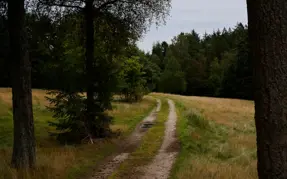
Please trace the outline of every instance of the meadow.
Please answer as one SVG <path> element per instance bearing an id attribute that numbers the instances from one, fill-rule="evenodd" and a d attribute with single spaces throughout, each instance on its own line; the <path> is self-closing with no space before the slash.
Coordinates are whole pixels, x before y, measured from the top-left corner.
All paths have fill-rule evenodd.
<path id="1" fill-rule="evenodd" d="M 204 179 L 208 178 L 213 179 L 253 179 L 257 178 L 257 173 L 256 166 L 257 162 L 256 151 L 256 141 L 254 117 L 254 105 L 253 101 L 204 97 L 189 97 L 176 95 L 158 94 L 154 95 L 173 99 L 176 103 L 177 111 L 179 118 L 177 125 L 177 133 L 181 146 L 180 152 L 170 178 L 175 179 L 184 179 L 189 178 Z"/>
<path id="2" fill-rule="evenodd" d="M 138 123 L 154 108 L 156 103 L 155 98 L 161 99 L 163 104 L 162 109 L 159 113 L 156 124 L 146 133 L 140 145 L 122 165 L 113 174 L 110 178 L 125 178 L 126 175 L 130 175 L 131 168 L 135 168 L 148 164 L 156 154 L 161 144 L 164 131 L 164 124 L 167 118 L 168 110 L 166 99 L 171 99 L 175 102 L 178 117 L 177 124 L 177 135 L 180 145 L 179 153 L 170 175 L 170 179 L 184 179 L 189 178 L 204 179 L 208 178 L 215 179 L 227 179 L 231 178 L 238 179 L 257 179 L 256 164 L 256 144 L 254 120 L 254 102 L 245 100 L 185 96 L 157 93 L 153 93 L 145 97 L 144 100 L 138 103 L 127 103 L 116 101 L 112 102 L 113 110 L 107 112 L 114 117 L 114 121 L 111 127 L 113 131 L 121 131 L 120 136 L 112 138 L 96 140 L 94 145 L 89 144 L 73 145 L 60 145 L 54 138 L 49 135 L 49 131 L 53 129 L 48 126 L 48 121 L 54 120 L 51 113 L 44 107 L 50 104 L 45 98 L 46 94 L 44 90 L 33 90 L 33 104 L 35 124 L 35 133 L 37 141 L 37 166 L 35 170 L 28 172 L 21 171 L 17 172 L 9 167 L 13 141 L 13 130 L 11 93 L 11 89 L 3 88 L 0 91 L 0 158 L 0 178 L 7 179 L 35 179 L 39 178 L 44 179 L 48 179 L 81 178 L 89 175 L 102 161 L 106 157 L 114 153 L 119 149 L 118 143 L 132 132 Z"/>
<path id="3" fill-rule="evenodd" d="M 155 107 L 156 101 L 150 97 L 145 97 L 142 102 L 130 104 L 116 101 L 112 103 L 113 110 L 107 112 L 114 117 L 114 122 L 111 128 L 115 131 L 121 130 L 120 136 L 114 138 L 97 140 L 94 145 L 89 144 L 75 145 L 74 146 L 68 145 L 65 146 L 58 144 L 56 140 L 49 135 L 49 131 L 53 129 L 48 126 L 48 121 L 54 120 L 51 113 L 45 108 L 50 103 L 45 99 L 46 91 L 42 90 L 33 90 L 33 105 L 35 125 L 35 131 L 37 146 L 37 164 L 36 169 L 30 172 L 24 171 L 17 172 L 9 167 L 12 150 L 13 140 L 12 99 L 11 89 L 7 88 L 1 88 L 0 91 L 0 171 L 0 179 L 14 179 L 18 178 L 25 179 L 62 179 L 67 178 L 71 179 L 81 177 L 88 173 L 105 157 L 117 150 L 117 143 L 124 137 L 131 133 L 137 124 Z"/>

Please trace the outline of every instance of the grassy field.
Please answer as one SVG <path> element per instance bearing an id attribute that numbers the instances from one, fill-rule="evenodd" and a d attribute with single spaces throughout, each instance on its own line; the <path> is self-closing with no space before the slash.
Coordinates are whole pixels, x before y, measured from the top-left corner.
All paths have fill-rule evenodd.
<path id="1" fill-rule="evenodd" d="M 176 95 L 156 94 L 156 96 L 172 98 L 176 103 L 177 111 L 179 118 L 177 125 L 177 132 L 181 145 L 181 150 L 171 175 L 171 179 L 185 179 L 189 178 L 204 179 L 208 178 L 215 179 L 253 179 L 257 178 L 256 165 L 256 148 L 254 120 L 254 103 L 251 101 L 231 99 L 225 99 L 201 97 L 188 97 Z"/>
<path id="2" fill-rule="evenodd" d="M 174 166 L 170 178 L 175 179 L 184 179 L 189 178 L 204 179 L 208 178 L 215 179 L 227 179 L 231 178 L 236 179 L 257 179 L 256 164 L 256 149 L 254 119 L 254 103 L 251 101 L 231 99 L 225 99 L 202 97 L 188 97 L 184 96 L 155 93 L 147 97 L 141 102 L 136 104 L 132 104 L 117 102 L 113 102 L 114 111 L 108 111 L 115 119 L 112 129 L 122 131 L 121 136 L 118 138 L 97 141 L 95 145 L 84 144 L 79 146 L 61 146 L 47 134 L 49 129 L 47 121 L 54 120 L 51 113 L 47 111 L 45 107 L 48 103 L 45 99 L 45 91 L 39 90 L 33 90 L 33 105 L 35 121 L 35 131 L 37 142 L 37 168 L 27 176 L 20 172 L 18 173 L 9 167 L 13 137 L 11 89 L 0 89 L 0 179 L 15 179 L 19 178 L 28 179 L 62 179 L 67 178 L 71 179 L 80 177 L 90 173 L 91 169 L 97 167 L 97 164 L 105 157 L 111 154 L 117 150 L 117 143 L 124 137 L 131 133 L 139 121 L 143 119 L 151 110 L 155 105 L 154 97 L 162 99 L 162 109 L 158 114 L 158 118 L 156 123 L 144 136 L 139 148 L 134 152 L 130 156 L 110 178 L 125 178 L 126 175 L 131 176 L 134 169 L 150 162 L 156 154 L 161 145 L 164 133 L 164 123 L 167 118 L 168 112 L 167 98 L 174 100 L 178 116 L 177 125 L 177 132 L 181 145 L 180 153 Z"/>
<path id="3" fill-rule="evenodd" d="M 50 130 L 46 121 L 53 120 L 52 115 L 45 107 L 48 103 L 45 99 L 45 91 L 41 90 L 33 90 L 33 104 L 35 124 L 35 132 L 37 143 L 37 167 L 35 171 L 29 173 L 29 175 L 18 172 L 18 173 L 9 167 L 11 155 L 11 149 L 13 142 L 13 131 L 12 114 L 11 89 L 6 89 L 2 88 L 0 91 L 0 170 L 0 179 L 14 179 L 18 178 L 37 179 L 53 179 L 76 178 L 89 171 L 93 167 L 103 158 L 116 150 L 116 143 L 131 132 L 138 122 L 144 118 L 155 105 L 155 100 L 150 97 L 146 97 L 142 102 L 135 104 L 131 104 L 116 102 L 113 103 L 114 110 L 109 112 L 114 118 L 113 130 L 121 130 L 122 134 L 118 139 L 100 140 L 94 145 L 66 146 L 61 146 L 53 139 L 48 134 L 48 130 Z"/>

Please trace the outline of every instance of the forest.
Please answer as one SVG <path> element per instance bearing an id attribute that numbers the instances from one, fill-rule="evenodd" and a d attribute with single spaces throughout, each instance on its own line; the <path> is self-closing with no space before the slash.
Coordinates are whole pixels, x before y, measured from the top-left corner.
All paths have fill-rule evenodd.
<path id="1" fill-rule="evenodd" d="M 134 92 L 144 94 L 149 91 L 199 96 L 204 96 L 223 97 L 245 99 L 253 99 L 252 92 L 252 62 L 249 56 L 247 36 L 247 26 L 239 23 L 234 27 L 215 31 L 210 34 L 199 34 L 193 30 L 189 32 L 183 32 L 174 37 L 169 45 L 167 42 L 156 42 L 153 46 L 151 52 L 145 52 L 137 47 L 135 41 L 127 42 L 124 40 L 131 40 L 132 36 L 127 36 L 126 39 L 120 39 L 117 43 L 123 44 L 101 44 L 108 32 L 102 32 L 97 34 L 95 44 L 97 47 L 95 54 L 97 59 L 104 59 L 103 54 L 114 53 L 113 58 L 105 67 L 99 65 L 96 73 L 103 73 L 105 74 L 94 74 L 103 78 L 97 78 L 107 82 L 104 77 L 110 79 L 110 86 L 109 90 L 114 93 L 122 93 L 133 87 Z M 30 35 L 29 42 L 29 52 L 32 63 L 32 87 L 42 89 L 62 89 L 76 91 L 81 91 L 84 81 L 84 65 L 82 61 L 81 44 L 81 25 L 76 14 L 66 16 L 56 21 L 47 16 L 30 13 L 26 15 L 28 16 L 26 25 Z M 1 59 L 1 87 L 10 87 L 9 72 L 5 65 L 8 57 L 7 20 L 4 16 L 1 19 Z M 106 52 L 111 49 L 109 45 L 114 46 L 114 52 Z"/>
<path id="2" fill-rule="evenodd" d="M 229 98 L 252 99 L 252 67 L 248 52 L 247 26 L 239 22 L 235 27 L 214 31 L 213 33 L 200 35 L 194 30 L 180 33 L 172 39 L 170 45 L 166 42 L 156 42 L 153 46 L 151 52 L 145 52 L 138 48 L 136 43 L 147 29 L 148 25 L 142 20 L 155 18 L 147 14 L 142 17 L 135 15 L 127 15 L 126 19 L 119 19 L 120 15 L 111 13 L 107 11 L 99 11 L 92 24 L 86 24 L 89 19 L 85 15 L 86 11 L 78 10 L 82 8 L 79 4 L 76 9 L 69 3 L 62 7 L 55 2 L 43 1 L 28 1 L 23 26 L 25 33 L 25 47 L 28 54 L 28 59 L 31 63 L 31 88 L 36 89 L 43 89 L 48 90 L 49 109 L 57 120 L 48 124 L 63 132 L 56 132 L 57 139 L 61 142 L 77 143 L 87 136 L 91 139 L 95 137 L 105 137 L 110 135 L 109 124 L 113 121 L 111 117 L 105 114 L 105 110 L 112 109 L 111 102 L 114 95 L 118 95 L 123 100 L 129 102 L 136 102 L 141 100 L 143 96 L 151 92 L 159 92 L 195 96 L 225 97 Z M 11 79 L 11 71 L 9 58 L 9 22 L 4 2 L 2 9 L 0 32 L 0 87 L 13 87 Z M 164 18 L 167 8 L 160 4 L 154 3 L 155 10 L 147 10 L 150 14 L 159 13 L 159 17 Z M 60 9 L 52 8 L 60 6 Z M 79 125 L 82 121 L 84 125 Z"/>
<path id="3" fill-rule="evenodd" d="M 264 1 L 255 1 L 247 0 L 248 26 L 239 22 L 233 27 L 226 27 L 207 34 L 200 34 L 191 28 L 189 32 L 182 32 L 171 39 L 154 43 L 150 52 L 143 51 L 136 44 L 142 38 L 152 24 L 164 25 L 171 9 L 171 0 L 0 0 L 0 152 L 0 177 L 7 178 L 33 179 L 76 178 L 85 174 L 93 177 L 130 178 L 184 178 L 192 176 L 192 178 L 261 178 L 287 178 L 286 155 L 286 108 L 287 104 L 286 57 L 287 6 L 284 0 Z"/>
<path id="4" fill-rule="evenodd" d="M 248 28 L 241 23 L 239 23 L 233 28 L 214 31 L 212 34 L 203 34 L 202 38 L 198 33 L 193 30 L 189 33 L 185 33 L 183 32 L 173 38 L 171 44 L 167 44 L 166 42 L 159 42 L 154 45 L 151 54 L 146 54 L 150 61 L 154 63 L 159 67 L 160 71 L 158 82 L 157 81 L 155 91 L 196 96 L 204 96 L 221 97 L 245 99 L 252 99 L 252 65 L 251 58 L 249 58 L 248 38 Z"/>
<path id="5" fill-rule="evenodd" d="M 54 98 L 49 98 L 50 103 L 55 105 L 49 109 L 54 112 L 56 118 L 62 118 L 67 115 L 67 121 L 62 124 L 50 123 L 62 130 L 74 126 L 78 130 L 76 119 L 82 118 L 81 110 L 84 105 L 84 97 L 78 94 L 87 91 L 87 101 L 91 102 L 99 113 L 103 113 L 106 109 L 110 109 L 112 96 L 116 94 L 120 95 L 123 100 L 133 102 L 141 100 L 143 96 L 151 92 L 158 92 L 196 96 L 226 97 L 231 98 L 252 99 L 252 67 L 248 52 L 247 31 L 247 26 L 239 23 L 234 27 L 215 31 L 211 34 L 200 35 L 192 29 L 188 34 L 183 32 L 172 38 L 170 45 L 166 42 L 156 42 L 153 46 L 151 52 L 145 52 L 137 47 L 136 42 L 141 36 L 144 27 L 134 27 L 140 29 L 129 29 L 126 23 L 109 13 L 99 15 L 99 18 L 95 18 L 93 35 L 95 40 L 90 42 L 91 46 L 84 46 L 86 37 L 84 24 L 81 12 L 75 11 L 66 11 L 47 14 L 47 6 L 32 3 L 31 10 L 26 12 L 25 27 L 27 34 L 27 49 L 31 66 L 31 88 L 50 90 L 48 94 L 54 95 Z M 0 79 L 1 87 L 11 87 L 9 63 L 8 36 L 8 20 L 5 12 L 1 17 L 1 36 Z M 87 55 L 87 47 L 92 48 L 93 59 L 89 61 L 83 61 Z M 105 129 L 100 129 L 95 136 L 105 136 Z M 104 121 L 110 121 L 109 116 L 101 115 Z M 89 99 L 90 89 L 92 96 L 96 97 L 95 101 Z M 85 129 L 80 136 L 79 140 L 86 135 Z M 43 8 L 38 9 L 33 6 L 37 5 Z M 96 129 L 99 124 L 94 124 Z"/>

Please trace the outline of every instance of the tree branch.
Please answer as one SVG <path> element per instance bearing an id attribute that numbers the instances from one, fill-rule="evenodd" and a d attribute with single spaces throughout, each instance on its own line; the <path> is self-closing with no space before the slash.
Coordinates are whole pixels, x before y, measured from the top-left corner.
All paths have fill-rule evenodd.
<path id="1" fill-rule="evenodd" d="M 40 1 L 40 3 L 44 4 L 42 5 L 53 6 L 61 7 L 72 8 L 78 9 L 82 9 L 84 8 L 76 5 L 70 5 L 65 3 L 65 1 L 62 1 L 62 3 L 48 2 L 44 1 Z"/>
<path id="2" fill-rule="evenodd" d="M 97 8 L 99 10 L 106 8 L 107 6 L 115 3 L 121 1 L 119 0 L 110 0 L 112 1 L 108 1 L 104 3 Z"/>

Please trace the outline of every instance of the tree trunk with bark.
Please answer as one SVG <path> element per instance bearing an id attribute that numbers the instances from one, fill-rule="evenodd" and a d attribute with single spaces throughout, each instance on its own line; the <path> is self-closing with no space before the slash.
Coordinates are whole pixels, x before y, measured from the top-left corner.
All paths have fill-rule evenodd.
<path id="1" fill-rule="evenodd" d="M 86 45 L 85 46 L 86 50 L 85 55 L 86 72 L 87 84 L 87 115 L 86 124 L 85 124 L 88 130 L 89 135 L 90 134 L 89 127 L 89 123 L 95 119 L 94 104 L 95 106 L 94 99 L 94 79 L 93 81 L 94 76 L 93 75 L 94 65 L 93 60 L 94 62 L 94 27 L 93 0 L 87 0 L 86 2 L 84 15 L 85 17 L 85 22 L 86 36 L 85 41 Z"/>
<path id="2" fill-rule="evenodd" d="M 249 39 L 251 50 L 251 57 L 254 62 L 255 106 L 255 117 L 257 140 L 258 172 L 259 179 L 279 179 L 287 178 L 287 0 L 247 0 L 249 31 Z"/>
<path id="3" fill-rule="evenodd" d="M 31 66 L 28 55 L 24 24 L 25 23 L 25 19 L 24 0 L 9 0 L 8 3 L 9 36 L 10 38 L 10 61 L 11 65 L 12 87 L 13 114 L 14 128 L 14 139 L 12 159 L 12 166 L 15 168 L 23 168 L 34 167 L 36 159 L 35 154 L 35 147 L 34 126 L 32 106 L 31 78 Z"/>

